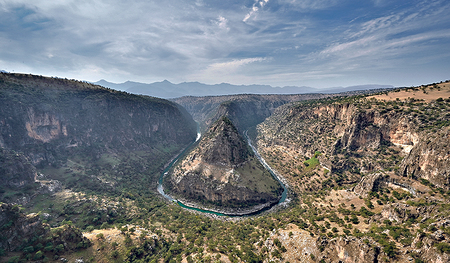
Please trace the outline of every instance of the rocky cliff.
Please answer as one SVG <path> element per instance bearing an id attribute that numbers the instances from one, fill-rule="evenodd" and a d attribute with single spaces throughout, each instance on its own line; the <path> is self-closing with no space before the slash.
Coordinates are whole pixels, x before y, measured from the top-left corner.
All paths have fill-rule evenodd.
<path id="1" fill-rule="evenodd" d="M 14 189 L 23 188 L 34 184 L 36 180 L 37 174 L 35 167 L 29 162 L 24 155 L 13 151 L 2 148 L 0 148 L 0 168 L 1 182 L 0 187 L 5 188 L 12 188 Z"/>
<path id="2" fill-rule="evenodd" d="M 231 119 L 239 131 L 243 131 L 262 122 L 273 113 L 276 108 L 287 103 L 298 101 L 336 96 L 336 94 L 307 94 L 285 95 L 265 95 L 243 94 L 241 95 L 217 96 L 196 97 L 190 96 L 173 99 L 173 101 L 183 106 L 193 117 L 201 125 L 202 131 L 206 131 L 210 126 L 214 122 L 224 115 Z"/>
<path id="3" fill-rule="evenodd" d="M 80 230 L 69 225 L 65 225 L 57 228 L 50 228 L 50 226 L 42 222 L 39 214 L 24 214 L 18 205 L 13 205 L 0 203 L 0 250 L 7 252 L 20 252 L 23 260 L 41 260 L 47 257 L 47 261 L 55 255 L 66 253 L 88 247 L 91 242 L 83 236 Z"/>
<path id="4" fill-rule="evenodd" d="M 133 95 L 104 88 L 87 83 L 63 79 L 48 78 L 30 75 L 0 73 L 0 147 L 6 148 L 24 152 L 30 159 L 33 164 L 59 164 L 72 154 L 80 150 L 89 149 L 95 155 L 110 151 L 131 150 L 144 150 L 151 151 L 155 146 L 186 145 L 195 138 L 195 124 L 184 109 L 171 102 L 156 98 Z"/>
<path id="5" fill-rule="evenodd" d="M 21 74 L 0 73 L 0 148 L 19 152 L 48 179 L 59 180 L 65 187 L 82 191 L 100 192 L 114 195 L 126 188 L 143 190 L 156 187 L 158 173 L 171 158 L 195 139 L 196 133 L 196 125 L 189 113 L 179 105 L 166 100 L 150 97 L 133 95 L 78 81 Z M 9 177 L 19 175 L 19 167 L 9 166 L 12 171 L 0 175 L 4 183 L 17 184 L 21 181 Z M 22 169 L 32 169 L 28 164 Z M 15 162 L 19 165 L 24 162 Z"/>
<path id="6" fill-rule="evenodd" d="M 401 164 L 399 173 L 406 177 L 421 178 L 429 181 L 439 187 L 440 187 L 450 191 L 450 131 L 448 127 L 440 130 L 421 139 L 417 144 L 405 158 Z"/>
<path id="7" fill-rule="evenodd" d="M 373 96 L 363 96 L 292 103 L 280 107 L 258 127 L 258 149 L 268 163 L 286 178 L 301 200 L 298 208 L 292 209 L 299 211 L 299 225 L 314 235 L 319 235 L 316 246 L 322 250 L 311 259 L 326 262 L 411 262 L 448 262 L 450 250 L 449 241 L 449 227 L 446 222 L 449 215 L 449 154 L 450 98 L 441 96 L 450 94 L 450 82 L 418 87 L 406 88 Z"/>
<path id="8" fill-rule="evenodd" d="M 278 145 L 283 147 L 294 148 L 297 154 L 310 157 L 317 151 L 323 152 L 321 163 L 326 167 L 337 172 L 346 172 L 350 177 L 353 170 L 355 173 L 375 171 L 383 169 L 394 169 L 403 175 L 426 179 L 441 187 L 448 188 L 448 137 L 448 128 L 435 129 L 442 123 L 448 123 L 449 119 L 447 112 L 449 105 L 444 101 L 431 103 L 429 107 L 420 112 L 419 108 L 425 108 L 421 102 L 384 102 L 361 99 L 350 103 L 344 100 L 337 102 L 331 100 L 318 103 L 300 103 L 281 107 L 269 118 L 258 127 L 260 148 Z M 383 155 L 394 156 L 388 159 L 383 158 Z M 431 115 L 425 113 L 431 111 Z"/>
<path id="9" fill-rule="evenodd" d="M 212 125 L 208 132 L 204 135 L 196 147 L 180 161 L 170 173 L 166 181 L 171 193 L 180 198 L 204 204 L 211 204 L 217 207 L 245 208 L 266 203 L 270 204 L 278 201 L 279 195 L 282 191 L 281 187 L 264 167 L 258 161 L 247 144 L 227 117 L 222 117 Z"/>
<path id="10" fill-rule="evenodd" d="M 336 97 L 349 96 L 361 94 L 369 94 L 381 90 L 361 90 L 338 93 L 323 94 L 319 93 L 297 94 L 288 95 L 272 94 L 263 95 L 251 94 L 228 95 L 222 96 L 205 96 L 201 97 L 191 96 L 187 96 L 173 99 L 171 100 L 183 106 L 193 117 L 201 125 L 202 131 L 206 131 L 211 124 L 223 115 L 227 115 L 233 122 L 239 130 L 245 130 L 263 121 L 273 113 L 275 109 L 285 104 L 298 101 L 302 101 Z"/>

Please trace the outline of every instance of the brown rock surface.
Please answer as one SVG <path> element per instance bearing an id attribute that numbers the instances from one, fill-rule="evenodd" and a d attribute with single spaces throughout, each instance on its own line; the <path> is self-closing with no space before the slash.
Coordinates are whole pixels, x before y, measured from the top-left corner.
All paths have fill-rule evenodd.
<path id="1" fill-rule="evenodd" d="M 179 198 L 196 202 L 213 204 L 217 206 L 234 207 L 249 207 L 266 203 L 275 203 L 279 200 L 282 189 L 278 183 L 256 158 L 247 144 L 228 118 L 224 117 L 217 121 L 203 137 L 196 147 L 174 167 L 166 183 L 171 192 Z"/>
<path id="2" fill-rule="evenodd" d="M 408 156 L 406 156 L 401 165 L 401 173 L 405 176 L 416 178 L 422 178 L 427 180 L 439 187 L 449 190 L 450 188 L 450 129 L 448 128 L 441 129 L 434 137 L 424 138 L 413 148 Z"/>

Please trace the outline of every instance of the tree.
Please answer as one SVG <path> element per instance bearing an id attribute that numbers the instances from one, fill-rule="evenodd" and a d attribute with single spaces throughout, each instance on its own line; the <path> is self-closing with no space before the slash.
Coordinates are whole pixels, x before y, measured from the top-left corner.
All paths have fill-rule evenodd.
<path id="1" fill-rule="evenodd" d="M 396 246 L 394 242 L 390 242 L 384 246 L 383 250 L 386 254 L 387 255 L 391 258 L 395 257 L 396 251 L 397 250 Z"/>
<path id="2" fill-rule="evenodd" d="M 33 259 L 38 260 L 43 258 L 44 257 L 44 253 L 43 252 L 39 250 L 40 251 L 37 251 L 33 258 Z"/>
<path id="3" fill-rule="evenodd" d="M 116 250 L 115 250 L 111 252 L 111 257 L 113 258 L 117 258 L 119 256 L 119 252 Z"/>

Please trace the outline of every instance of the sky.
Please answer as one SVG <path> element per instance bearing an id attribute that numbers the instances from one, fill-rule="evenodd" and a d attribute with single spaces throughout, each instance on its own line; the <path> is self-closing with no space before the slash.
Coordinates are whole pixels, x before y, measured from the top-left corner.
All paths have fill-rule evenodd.
<path id="1" fill-rule="evenodd" d="M 166 80 L 176 83 L 197 81 L 208 84 L 228 83 L 235 84 L 263 84 L 275 86 L 307 86 L 318 88 L 372 84 L 381 84 L 399 86 L 412 86 L 450 80 L 450 1 L 446 0 L 264 0 L 167 0 L 163 1 L 137 0 L 0 0 L 0 70 L 91 81 L 105 80 L 117 83 L 132 81 L 148 83 Z"/>

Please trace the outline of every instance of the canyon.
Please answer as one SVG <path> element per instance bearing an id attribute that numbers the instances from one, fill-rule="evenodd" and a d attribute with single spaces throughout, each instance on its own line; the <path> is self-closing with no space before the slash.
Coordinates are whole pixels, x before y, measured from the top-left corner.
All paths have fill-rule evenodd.
<path id="1" fill-rule="evenodd" d="M 450 187 L 449 171 L 450 81 L 406 88 L 333 94 L 271 95 L 245 95 L 176 98 L 171 101 L 121 92 L 80 81 L 21 74 L 0 73 L 0 190 L 2 233 L 5 238 L 0 240 L 0 262 L 14 259 L 56 262 L 66 258 L 74 262 L 81 254 L 87 262 L 149 262 L 162 259 L 166 262 L 220 261 L 228 262 L 450 262 L 450 225 L 449 221 Z M 258 160 L 245 139 L 244 134 L 250 138 L 258 152 L 288 186 L 288 203 L 252 217 L 217 217 L 186 209 L 161 197 L 156 190 L 160 174 L 176 156 L 185 151 L 164 178 L 164 189 L 180 201 L 222 211 L 244 211 L 256 206 L 277 203 L 283 189 Z M 197 124 L 203 136 L 196 142 Z M 67 252 L 60 251 L 62 243 Z"/>

